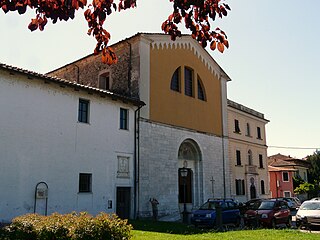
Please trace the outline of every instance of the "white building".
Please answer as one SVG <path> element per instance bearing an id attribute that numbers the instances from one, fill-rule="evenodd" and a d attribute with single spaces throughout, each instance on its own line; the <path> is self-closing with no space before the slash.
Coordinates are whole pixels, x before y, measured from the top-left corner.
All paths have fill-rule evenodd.
<path id="1" fill-rule="evenodd" d="M 0 107 L 1 111 L 0 124 L 0 187 L 1 193 L 0 210 L 0 222 L 7 222 L 18 215 L 35 212 L 45 214 L 56 212 L 65 213 L 73 211 L 87 211 L 93 214 L 101 212 L 116 212 L 124 217 L 133 216 L 134 156 L 134 111 L 144 103 L 105 91 L 27 71 L 2 64 L 0 64 Z"/>

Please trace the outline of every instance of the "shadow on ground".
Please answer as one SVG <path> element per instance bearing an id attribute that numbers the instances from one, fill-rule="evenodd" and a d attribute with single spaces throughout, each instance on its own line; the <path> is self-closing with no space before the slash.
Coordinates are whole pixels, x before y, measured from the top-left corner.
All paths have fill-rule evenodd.
<path id="1" fill-rule="evenodd" d="M 133 227 L 134 230 L 148 231 L 153 232 L 169 233 L 176 234 L 181 234 L 188 235 L 197 234 L 215 231 L 212 229 L 207 229 L 195 228 L 194 226 L 176 222 L 156 222 L 152 220 L 130 220 L 129 222 Z"/>

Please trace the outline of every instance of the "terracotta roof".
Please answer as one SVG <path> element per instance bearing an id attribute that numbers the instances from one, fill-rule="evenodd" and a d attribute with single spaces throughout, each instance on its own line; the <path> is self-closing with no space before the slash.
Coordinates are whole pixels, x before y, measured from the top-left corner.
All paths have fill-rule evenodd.
<path id="1" fill-rule="evenodd" d="M 291 158 L 289 154 L 289 156 L 283 155 L 279 153 L 268 157 L 269 160 L 269 158 L 276 159 L 282 159 L 280 160 L 292 159 L 292 156 Z"/>
<path id="2" fill-rule="evenodd" d="M 90 93 L 94 93 L 115 99 L 121 100 L 125 102 L 129 102 L 133 104 L 138 106 L 142 106 L 146 104 L 145 103 L 137 99 L 132 98 L 105 90 L 92 87 L 80 84 L 63 79 L 46 75 L 47 74 L 42 74 L 35 72 L 16 67 L 13 66 L 0 63 L 0 69 L 2 69 L 11 72 L 19 73 L 25 75 L 29 77 L 29 79 L 32 79 L 32 77 L 36 77 L 44 80 L 50 82 L 74 88 L 81 90 L 89 91 Z"/>
<path id="3" fill-rule="evenodd" d="M 290 171 L 295 172 L 293 171 L 298 171 L 297 169 L 286 167 L 280 167 L 268 166 L 268 171 L 271 172 L 275 172 L 286 171 Z"/>
<path id="4" fill-rule="evenodd" d="M 279 153 L 280 154 L 273 155 L 268 157 L 268 165 L 277 166 L 299 166 L 309 168 L 310 164 L 310 163 L 305 160 L 296 158 L 293 158 L 289 156 L 283 155 Z"/>
<path id="5" fill-rule="evenodd" d="M 277 167 L 286 166 L 290 165 L 291 164 L 287 164 L 289 163 L 285 161 L 280 159 L 268 159 L 268 165 L 271 166 Z"/>

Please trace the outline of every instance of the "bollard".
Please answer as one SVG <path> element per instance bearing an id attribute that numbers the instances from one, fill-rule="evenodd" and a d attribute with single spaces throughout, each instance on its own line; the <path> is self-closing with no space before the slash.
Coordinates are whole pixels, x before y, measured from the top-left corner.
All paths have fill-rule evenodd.
<path id="1" fill-rule="evenodd" d="M 222 231 L 223 230 L 222 223 L 223 225 L 222 216 L 222 208 L 220 204 L 218 203 L 220 202 L 216 202 L 215 206 L 216 212 L 216 226 L 219 231 Z"/>

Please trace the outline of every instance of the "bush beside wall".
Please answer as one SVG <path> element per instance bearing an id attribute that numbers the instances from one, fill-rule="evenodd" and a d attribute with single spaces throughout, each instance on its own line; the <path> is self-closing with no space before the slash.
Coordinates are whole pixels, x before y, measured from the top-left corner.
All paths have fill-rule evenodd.
<path id="1" fill-rule="evenodd" d="M 131 238 L 131 234 L 132 226 L 126 222 L 128 220 L 122 220 L 116 214 L 110 215 L 105 213 L 101 213 L 95 217 L 92 216 L 86 213 L 74 213 L 62 215 L 62 214 L 55 213 L 49 216 L 44 216 L 36 214 L 28 214 L 15 218 L 10 225 L 0 230 L 0 240 L 78 240 L 127 240 Z"/>

